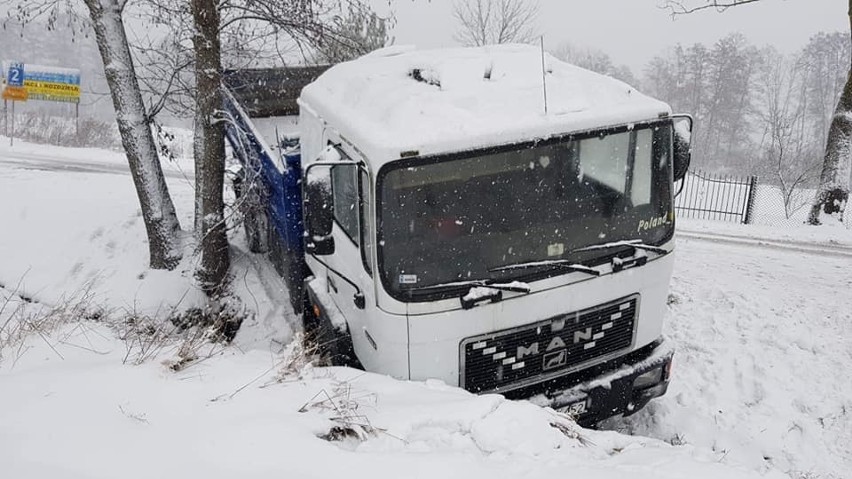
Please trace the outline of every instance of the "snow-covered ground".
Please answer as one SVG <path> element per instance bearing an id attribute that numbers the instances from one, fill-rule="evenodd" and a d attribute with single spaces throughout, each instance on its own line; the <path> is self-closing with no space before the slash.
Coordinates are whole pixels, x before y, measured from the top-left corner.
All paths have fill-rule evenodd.
<path id="1" fill-rule="evenodd" d="M 629 419 L 609 422 L 607 428 L 660 438 L 672 442 L 709 447 L 740 463 L 755 467 L 768 462 L 795 477 L 852 477 L 852 384 L 845 377 L 852 364 L 852 249 L 823 248 L 808 252 L 797 251 L 792 240 L 781 244 L 719 242 L 691 234 L 678 239 L 678 258 L 672 286 L 670 314 L 665 331 L 677 343 L 673 382 L 667 395 Z M 749 227 L 742 227 L 742 233 L 750 233 Z"/>
<path id="2" fill-rule="evenodd" d="M 192 305 L 203 297 L 191 286 L 190 275 L 175 275 L 147 269 L 148 250 L 143 221 L 124 156 L 111 151 L 50 147 L 18 142 L 11 148 L 5 138 L 0 137 L 0 235 L 0 284 L 10 289 L 19 284 L 28 295 L 48 304 L 56 304 L 82 294 L 95 293 L 94 300 L 114 308 L 153 314 L 145 308 L 173 305 L 183 300 Z M 190 170 L 187 178 L 173 165 L 166 165 L 167 178 L 182 225 L 191 225 L 193 189 Z M 188 261 L 180 267 L 187 271 L 192 266 Z M 184 161 L 182 166 L 191 168 L 191 162 Z"/>
<path id="3" fill-rule="evenodd" d="M 259 313 L 245 323 L 233 347 L 205 349 L 203 359 L 176 373 L 167 368 L 180 344 L 166 343 L 142 365 L 131 365 L 141 346 L 116 339 L 116 329 L 97 314 L 83 321 L 71 314 L 43 320 L 53 305 L 69 304 L 69 295 L 87 292 L 88 305 L 105 305 L 110 313 L 148 312 L 201 303 L 201 296 L 192 284 L 192 250 L 176 273 L 147 271 L 144 231 L 129 176 L 120 172 L 121 156 L 95 150 L 78 151 L 26 145 L 12 149 L 0 143 L 0 381 L 0 462 L 3 477 L 40 478 L 261 477 L 686 477 L 852 477 L 852 384 L 845 377 L 852 364 L 851 233 L 843 228 L 772 229 L 682 221 L 667 329 L 678 350 L 670 393 L 631 418 L 609 420 L 600 431 L 580 430 L 551 411 L 494 396 L 477 396 L 434 382 L 405 382 L 349 369 L 303 367 L 290 344 L 299 327 L 285 306 L 280 284 L 267 264 L 235 248 L 236 286 L 247 305 Z M 184 226 L 190 223 L 192 192 L 189 181 L 172 175 L 168 180 Z M 319 438 L 343 423 L 363 432 L 363 440 L 329 441 Z M 47 160 L 65 167 L 44 167 Z"/>

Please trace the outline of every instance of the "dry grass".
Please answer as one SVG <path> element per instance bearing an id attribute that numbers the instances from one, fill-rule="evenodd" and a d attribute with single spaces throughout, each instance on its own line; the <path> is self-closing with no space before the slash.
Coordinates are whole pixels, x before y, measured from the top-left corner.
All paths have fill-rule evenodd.
<path id="1" fill-rule="evenodd" d="M 306 338 L 305 333 L 300 332 L 295 334 L 293 339 L 284 351 L 282 360 L 277 367 L 277 382 L 284 382 L 294 378 L 302 379 L 306 371 L 316 367 L 325 366 L 328 361 L 321 356 L 321 349 L 317 342 Z"/>
<path id="2" fill-rule="evenodd" d="M 247 310 L 239 299 L 231 296 L 211 301 L 205 308 L 191 308 L 181 311 L 178 304 L 164 312 L 158 311 L 152 315 L 144 315 L 135 310 L 126 312 L 124 320 L 115 325 L 120 339 L 124 340 L 127 349 L 124 362 L 137 365 L 165 355 L 172 356 L 162 363 L 173 371 L 183 371 L 188 367 L 218 354 L 233 340 L 243 320 L 253 313 Z"/>
<path id="3" fill-rule="evenodd" d="M 99 323 L 111 328 L 126 345 L 124 363 L 137 365 L 157 358 L 170 357 L 162 362 L 172 371 L 181 371 L 221 352 L 234 338 L 243 320 L 251 314 L 237 298 L 230 297 L 211 302 L 207 307 L 180 310 L 178 305 L 147 315 L 135 309 L 108 309 L 96 304 L 95 296 L 90 287 L 68 295 L 53 305 L 42 303 L 25 294 L 21 287 L 22 280 L 12 289 L 0 286 L 0 362 L 11 360 L 14 365 L 33 345 L 29 338 L 37 337 L 47 345 L 59 359 L 65 359 L 57 346 L 64 345 L 86 349 L 99 354 L 106 354 L 93 347 L 87 336 L 94 331 L 94 324 Z M 82 343 L 70 339 L 82 334 Z"/>
<path id="4" fill-rule="evenodd" d="M 298 410 L 302 413 L 318 409 L 331 413 L 330 419 L 334 425 L 325 433 L 318 436 L 329 441 L 338 441 L 351 440 L 364 441 L 375 436 L 380 432 L 385 432 L 373 427 L 367 416 L 360 411 L 364 404 L 370 400 L 375 407 L 377 399 L 375 394 L 358 395 L 354 393 L 350 382 L 337 380 L 331 391 L 324 389 L 319 392 Z"/>
<path id="5" fill-rule="evenodd" d="M 583 433 L 583 429 L 578 425 L 575 418 L 571 415 L 553 411 L 553 419 L 550 423 L 550 426 L 556 429 L 568 438 L 573 439 L 577 441 L 584 446 L 591 446 L 595 444 Z"/>
<path id="6" fill-rule="evenodd" d="M 108 311 L 94 303 L 94 295 L 89 287 L 60 299 L 56 305 L 50 306 L 39 302 L 22 292 L 21 287 L 22 279 L 12 290 L 0 287 L 0 354 L 0 362 L 11 359 L 14 366 L 30 347 L 25 340 L 36 335 L 50 348 L 57 357 L 64 359 L 56 346 L 62 344 L 87 349 L 93 352 L 103 354 L 91 347 L 91 341 L 87 341 L 88 346 L 69 341 L 72 336 L 81 335 L 86 339 L 88 334 L 93 332 L 92 328 L 83 323 L 102 322 L 108 315 Z M 74 323 L 74 328 L 67 328 L 59 334 L 55 334 L 61 327 Z"/>

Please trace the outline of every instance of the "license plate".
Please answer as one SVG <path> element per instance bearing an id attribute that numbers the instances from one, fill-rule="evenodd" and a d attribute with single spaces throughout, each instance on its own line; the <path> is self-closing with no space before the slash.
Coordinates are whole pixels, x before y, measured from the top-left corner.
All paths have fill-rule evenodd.
<path id="1" fill-rule="evenodd" d="M 572 416 L 577 417 L 585 413 L 587 409 L 587 400 L 583 400 L 581 401 L 575 402 L 565 406 L 559 408 L 559 412 Z"/>

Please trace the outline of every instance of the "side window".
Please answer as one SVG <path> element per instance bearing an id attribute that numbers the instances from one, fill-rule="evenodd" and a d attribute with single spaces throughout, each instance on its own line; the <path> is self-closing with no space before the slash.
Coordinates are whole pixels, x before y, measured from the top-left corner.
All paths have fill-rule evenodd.
<path id="1" fill-rule="evenodd" d="M 358 170 L 355 165 L 342 165 L 332 167 L 331 171 L 334 202 L 334 217 L 338 224 L 354 243 L 358 245 L 360 238 L 359 218 L 360 214 L 359 208 L 357 174 Z"/>
<path id="2" fill-rule="evenodd" d="M 359 170 L 359 179 L 361 203 L 360 214 L 362 253 L 362 259 L 364 267 L 368 274 L 372 275 L 371 261 L 374 245 L 373 247 L 372 225 L 373 225 L 371 213 L 372 209 L 372 203 L 370 193 L 370 188 L 371 184 L 369 174 L 364 170 Z"/>
<path id="3" fill-rule="evenodd" d="M 632 178 L 631 199 L 633 206 L 646 205 L 651 203 L 652 195 L 653 158 L 652 143 L 652 130 L 648 128 L 637 132 L 636 137 L 636 146 Z"/>

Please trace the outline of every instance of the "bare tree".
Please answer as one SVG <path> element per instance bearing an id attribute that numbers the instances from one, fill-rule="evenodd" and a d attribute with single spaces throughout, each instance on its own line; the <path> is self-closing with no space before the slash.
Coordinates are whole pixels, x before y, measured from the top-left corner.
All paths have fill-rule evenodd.
<path id="1" fill-rule="evenodd" d="M 156 269 L 174 269 L 181 257 L 179 235 L 180 227 L 159 159 L 150 126 L 150 117 L 147 113 L 142 98 L 122 18 L 128 0 L 85 0 L 102 59 L 116 114 L 116 119 L 140 203 L 149 240 L 150 266 Z"/>
<path id="2" fill-rule="evenodd" d="M 348 7 L 346 13 L 340 16 L 337 22 L 336 33 L 347 41 L 343 42 L 337 41 L 326 42 L 318 46 L 315 61 L 319 64 L 333 64 L 354 59 L 369 52 L 386 46 L 392 41 L 388 33 L 394 21 L 393 17 L 383 19 L 365 5 L 358 3 L 351 3 Z"/>
<path id="3" fill-rule="evenodd" d="M 742 166 L 744 159 L 750 157 L 754 147 L 751 122 L 749 116 L 752 100 L 752 79 L 758 69 L 761 60 L 759 51 L 751 45 L 739 34 L 731 34 L 724 37 L 711 46 L 697 44 L 686 47 L 678 44 L 665 53 L 652 59 L 645 70 L 646 84 L 649 92 L 671 104 L 676 110 L 690 112 L 696 120 L 697 127 L 693 136 L 694 153 L 693 162 L 697 167 L 723 169 Z"/>
<path id="4" fill-rule="evenodd" d="M 748 43 L 743 35 L 735 33 L 726 36 L 716 42 L 708 52 L 705 88 L 708 100 L 706 112 L 706 128 L 702 128 L 708 156 L 715 164 L 729 166 L 729 162 L 749 156 L 753 147 L 749 132 L 751 127 L 749 115 L 752 97 L 750 86 L 760 63 L 760 57 L 758 49 Z"/>
<path id="5" fill-rule="evenodd" d="M 211 295 L 220 293 L 230 265 L 229 247 L 225 222 L 223 196 L 225 161 L 224 129 L 219 112 L 222 108 L 223 98 L 221 89 L 222 81 L 221 46 L 219 34 L 220 18 L 217 0 L 192 0 L 190 6 L 194 22 L 194 32 L 193 41 L 195 57 L 196 100 L 195 117 L 194 150 L 197 197 L 200 201 L 200 230 L 195 233 L 200 238 L 201 260 L 196 276 L 205 292 Z"/>
<path id="6" fill-rule="evenodd" d="M 834 109 L 838 102 L 848 73 L 847 60 L 850 56 L 851 45 L 846 34 L 842 32 L 820 33 L 813 36 L 803 50 L 800 56 L 799 62 L 804 69 L 807 76 L 807 110 L 810 120 L 815 126 L 817 138 L 824 144 L 827 138 Z"/>
<path id="7" fill-rule="evenodd" d="M 785 210 L 785 216 L 789 219 L 812 199 L 804 188 L 816 179 L 819 165 L 818 152 L 818 142 L 823 141 L 813 133 L 817 129 L 807 123 L 807 69 L 801 61 L 790 60 L 771 49 L 764 52 L 765 62 L 758 76 L 761 100 L 758 106 L 758 115 L 764 128 L 762 144 L 764 173 L 779 186 Z"/>
<path id="8" fill-rule="evenodd" d="M 821 224 L 821 214 L 836 215 L 842 220 L 849 197 L 850 174 L 852 174 L 852 56 L 844 59 L 850 66 L 842 93 L 834 111 L 827 138 L 819 188 L 807 222 L 814 225 Z M 666 0 L 663 4 L 673 15 L 686 14 L 706 9 L 724 10 L 728 8 L 756 2 L 761 0 Z M 852 35 L 852 0 L 849 0 L 848 12 L 850 29 Z"/>
<path id="9" fill-rule="evenodd" d="M 466 46 L 480 46 L 492 44 L 517 43 L 529 43 L 538 38 L 533 25 L 539 13 L 539 6 L 537 1 L 509 0 L 466 0 L 454 2 L 453 15 L 459 24 L 455 39 Z"/>
<path id="10" fill-rule="evenodd" d="M 762 0 L 665 0 L 662 5 L 671 11 L 672 15 L 677 15 L 688 14 L 707 9 L 713 9 L 718 12 L 722 12 L 731 7 L 757 2 Z"/>
<path id="11" fill-rule="evenodd" d="M 638 86 L 638 81 L 628 66 L 624 65 L 615 65 L 609 55 L 603 51 L 593 48 L 580 48 L 566 42 L 561 44 L 551 52 L 556 58 L 589 70 L 616 78 L 633 86 Z"/>
<path id="12" fill-rule="evenodd" d="M 384 45 L 387 38 L 386 19 L 380 18 L 361 0 L 309 0 L 297 2 L 283 2 L 276 0 L 190 0 L 145 0 L 151 9 L 147 14 L 150 22 L 160 25 L 169 32 L 163 44 L 167 47 L 163 53 L 153 45 L 146 46 L 144 53 L 154 59 L 158 69 L 171 75 L 154 75 L 150 90 L 163 92 L 153 103 L 152 109 L 171 104 L 179 110 L 194 112 L 195 136 L 194 149 L 196 180 L 195 229 L 201 255 L 196 277 L 204 290 L 213 297 L 222 293 L 230 262 L 223 198 L 224 148 L 223 122 L 228 120 L 221 115 L 223 58 L 231 58 L 237 68 L 279 57 L 277 63 L 309 58 L 317 50 L 336 62 Z M 299 54 L 292 58 L 281 58 L 281 43 L 288 43 Z M 177 99 L 177 103 L 170 103 L 169 94 Z"/>
<path id="13" fill-rule="evenodd" d="M 181 259 L 181 249 L 179 235 L 180 227 L 162 170 L 150 126 L 150 117 L 147 113 L 142 98 L 122 17 L 128 0 L 83 0 L 88 12 L 88 22 L 94 30 L 116 114 L 116 119 L 140 204 L 149 242 L 150 267 L 154 269 L 173 269 Z M 23 25 L 41 16 L 46 16 L 49 26 L 63 16 L 71 21 L 78 20 L 72 0 L 10 0 L 7 4 L 13 5 L 8 18 Z"/>

